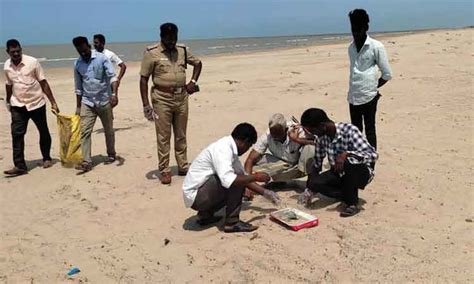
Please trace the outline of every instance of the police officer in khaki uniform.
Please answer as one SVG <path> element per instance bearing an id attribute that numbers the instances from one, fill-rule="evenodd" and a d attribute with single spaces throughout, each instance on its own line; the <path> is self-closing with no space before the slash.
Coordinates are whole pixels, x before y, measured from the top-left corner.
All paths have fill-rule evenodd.
<path id="1" fill-rule="evenodd" d="M 198 91 L 196 83 L 201 72 L 202 64 L 200 60 L 191 54 L 190 49 L 183 45 L 177 45 L 178 27 L 172 23 L 166 23 L 160 26 L 161 43 L 147 47 L 141 65 L 140 91 L 143 104 L 145 117 L 151 121 L 155 121 L 158 150 L 159 170 L 161 175 L 160 179 L 162 184 L 171 184 L 171 172 L 169 166 L 171 127 L 173 128 L 175 147 L 175 155 L 178 165 L 179 175 L 186 175 L 189 165 L 187 159 L 186 131 L 188 116 L 188 95 Z M 193 66 L 193 73 L 190 82 L 186 84 L 186 67 L 188 63 Z M 148 98 L 148 83 L 150 75 L 152 76 L 153 86 L 151 90 L 152 107 Z"/>

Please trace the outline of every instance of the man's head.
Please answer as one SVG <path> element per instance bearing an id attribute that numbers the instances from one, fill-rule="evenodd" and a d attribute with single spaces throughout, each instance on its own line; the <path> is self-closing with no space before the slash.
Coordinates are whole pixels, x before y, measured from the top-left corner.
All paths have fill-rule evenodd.
<path id="1" fill-rule="evenodd" d="M 287 136 L 287 123 L 285 117 L 280 113 L 275 113 L 270 117 L 269 124 L 270 135 L 271 135 L 273 139 L 278 141 L 283 142 L 286 140 Z"/>
<path id="2" fill-rule="evenodd" d="M 6 42 L 6 51 L 9 55 L 12 61 L 16 64 L 20 62 L 22 57 L 22 49 L 20 44 L 18 40 L 14 39 L 11 39 Z"/>
<path id="3" fill-rule="evenodd" d="M 77 36 L 79 37 L 75 37 L 72 42 L 80 56 L 85 60 L 88 61 L 91 57 L 91 47 L 89 43 L 88 42 L 87 38 L 82 36 Z"/>
<path id="4" fill-rule="evenodd" d="M 105 36 L 101 34 L 95 34 L 93 38 L 93 42 L 95 50 L 100 51 L 98 52 L 103 52 L 105 46 L 106 40 L 105 41 Z"/>
<path id="5" fill-rule="evenodd" d="M 167 50 L 171 50 L 175 48 L 177 42 L 178 36 L 178 28 L 175 24 L 171 23 L 165 23 L 160 26 L 160 34 L 161 42 L 163 45 Z"/>
<path id="6" fill-rule="evenodd" d="M 348 15 L 350 19 L 351 27 L 352 34 L 355 41 L 359 42 L 363 40 L 365 40 L 367 31 L 368 31 L 369 27 L 369 17 L 367 13 L 364 9 L 356 9 L 351 11 Z"/>
<path id="7" fill-rule="evenodd" d="M 319 137 L 325 135 L 328 131 L 328 124 L 333 123 L 328 117 L 326 113 L 322 110 L 317 108 L 311 108 L 304 111 L 301 117 L 301 124 L 305 132 Z"/>
<path id="8" fill-rule="evenodd" d="M 249 150 L 252 145 L 257 141 L 257 133 L 255 129 L 251 124 L 247 123 L 239 123 L 234 129 L 231 134 L 237 146 L 238 152 L 239 157 Z"/>

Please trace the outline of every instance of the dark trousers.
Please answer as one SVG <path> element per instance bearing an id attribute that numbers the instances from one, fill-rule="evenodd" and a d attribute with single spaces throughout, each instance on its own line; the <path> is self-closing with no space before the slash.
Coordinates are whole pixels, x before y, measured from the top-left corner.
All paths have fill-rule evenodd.
<path id="1" fill-rule="evenodd" d="M 364 129 L 363 123 L 365 126 L 365 132 L 368 142 L 377 150 L 376 125 L 376 118 L 377 104 L 381 94 L 377 94 L 371 101 L 365 104 L 359 105 L 349 105 L 350 110 L 351 122 L 354 126 L 355 125 L 362 133 Z"/>
<path id="2" fill-rule="evenodd" d="M 348 205 L 357 205 L 358 201 L 358 190 L 359 188 L 363 189 L 368 183 L 370 177 L 370 173 L 367 165 L 361 164 L 352 164 L 346 161 L 344 165 L 344 175 L 341 177 L 331 169 L 320 174 L 314 171 L 308 175 L 307 188 L 316 193 L 320 193 L 324 195 L 342 200 Z"/>
<path id="3" fill-rule="evenodd" d="M 32 119 L 39 132 L 40 140 L 40 147 L 43 159 L 43 161 L 50 160 L 51 138 L 47 124 L 46 113 L 46 105 L 31 111 L 27 111 L 26 107 L 11 107 L 11 115 L 12 119 L 11 126 L 12 141 L 13 147 L 13 159 L 15 167 L 26 170 L 27 169 L 24 157 L 24 137 L 26 133 L 29 120 Z"/>
<path id="4" fill-rule="evenodd" d="M 245 187 L 236 187 L 224 188 L 216 175 L 213 175 L 199 188 L 194 202 L 191 208 L 198 211 L 198 215 L 202 218 L 207 218 L 213 216 L 215 212 L 226 206 L 225 220 L 225 224 L 230 225 L 238 222 L 241 209 L 242 199 Z"/>

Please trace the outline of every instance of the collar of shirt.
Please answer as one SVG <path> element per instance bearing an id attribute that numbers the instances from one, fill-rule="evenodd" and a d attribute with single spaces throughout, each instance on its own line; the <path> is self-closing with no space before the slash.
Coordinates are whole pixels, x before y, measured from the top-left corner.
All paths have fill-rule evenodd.
<path id="1" fill-rule="evenodd" d="M 365 41 L 362 47 L 366 46 L 370 46 L 372 41 L 372 40 L 368 33 Z M 351 44 L 351 48 L 356 49 L 357 52 L 355 41 L 352 41 Z M 362 48 L 361 49 L 362 51 Z M 360 54 L 360 51 L 359 52 Z"/>
<path id="2" fill-rule="evenodd" d="M 10 60 L 9 65 L 12 68 L 18 68 L 22 66 L 25 66 L 24 60 L 25 56 L 23 54 L 20 62 L 18 65 L 15 65 L 13 62 L 13 60 L 9 59 Z"/>
<path id="3" fill-rule="evenodd" d="M 93 58 L 94 60 L 97 56 L 97 53 L 99 53 L 95 50 L 91 50 L 91 57 L 89 61 L 87 62 L 81 57 L 83 56 L 79 56 L 78 62 L 83 63 L 89 64 L 92 60 Z"/>

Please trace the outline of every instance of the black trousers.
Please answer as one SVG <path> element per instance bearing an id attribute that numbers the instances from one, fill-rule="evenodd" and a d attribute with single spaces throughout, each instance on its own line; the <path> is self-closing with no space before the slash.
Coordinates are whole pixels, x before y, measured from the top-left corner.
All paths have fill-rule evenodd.
<path id="1" fill-rule="evenodd" d="M 362 133 L 364 129 L 363 123 L 365 126 L 365 131 L 367 140 L 373 147 L 377 149 L 376 125 L 376 114 L 378 101 L 380 97 L 380 94 L 377 94 L 371 101 L 365 104 L 359 105 L 349 105 L 350 110 L 351 122 L 354 126 L 355 125 Z"/>
<path id="2" fill-rule="evenodd" d="M 39 132 L 40 142 L 39 140 L 43 161 L 51 160 L 50 152 L 51 146 L 51 138 L 47 123 L 46 114 L 46 105 L 39 108 L 31 111 L 27 111 L 26 107 L 11 107 L 11 116 L 12 120 L 11 125 L 12 142 L 13 150 L 13 159 L 15 167 L 26 170 L 27 169 L 24 157 L 24 137 L 26 133 L 29 120 L 32 119 Z"/>
<path id="3" fill-rule="evenodd" d="M 242 203 L 242 198 L 244 193 L 245 187 L 236 187 L 224 188 L 216 175 L 213 175 L 199 188 L 194 202 L 191 208 L 198 211 L 198 215 L 202 218 L 207 218 L 213 216 L 215 212 L 226 206 L 225 220 L 225 224 L 231 225 L 239 221 L 239 217 Z"/>
<path id="4" fill-rule="evenodd" d="M 307 188 L 316 193 L 320 193 L 330 197 L 336 198 L 343 201 L 348 205 L 357 205 L 358 201 L 358 190 L 364 188 L 367 184 L 370 178 L 370 173 L 367 165 L 361 164 L 352 164 L 346 161 L 344 165 L 344 174 L 341 178 L 338 173 L 334 172 L 332 169 L 319 174 L 315 170 L 308 175 Z"/>

